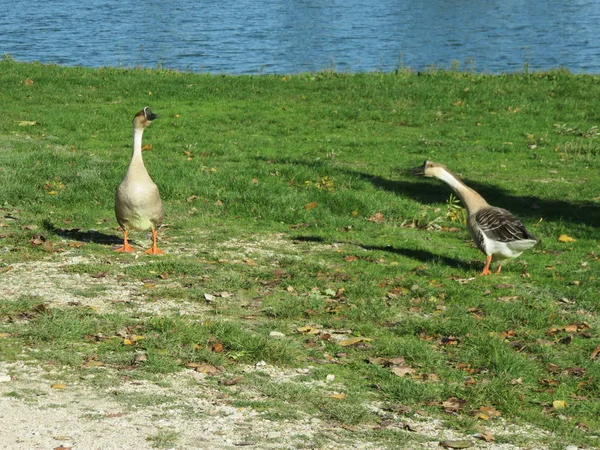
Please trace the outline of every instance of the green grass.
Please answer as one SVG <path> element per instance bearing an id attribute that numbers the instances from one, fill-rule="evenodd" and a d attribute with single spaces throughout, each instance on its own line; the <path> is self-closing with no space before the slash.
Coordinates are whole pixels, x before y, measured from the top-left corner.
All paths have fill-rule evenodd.
<path id="1" fill-rule="evenodd" d="M 73 288 L 63 288 L 75 301 L 50 303 L 44 293 L 0 296 L 0 334 L 0 359 L 22 359 L 21 347 L 41 363 L 60 363 L 85 372 L 90 357 L 115 371 L 142 378 L 188 369 L 185 364 L 205 362 L 236 374 L 242 366 L 263 361 L 282 368 L 314 367 L 307 375 L 286 383 L 265 382 L 246 374 L 241 381 L 263 396 L 259 401 L 237 393 L 235 401 L 285 419 L 291 413 L 280 405 L 350 426 L 380 421 L 368 404 L 405 405 L 446 421 L 449 426 L 471 432 L 488 423 L 472 415 L 482 406 L 493 406 L 507 421 L 553 431 L 557 442 L 596 446 L 600 421 L 600 365 L 590 355 L 600 345 L 599 304 L 600 146 L 596 129 L 600 120 L 600 77 L 557 71 L 493 76 L 452 71 L 346 74 L 331 72 L 285 76 L 219 76 L 158 70 L 89 69 L 18 63 L 6 58 L 0 62 L 2 120 L 0 124 L 0 285 L 22 264 L 50 263 L 62 277 L 74 280 Z M 507 208 L 520 217 L 542 243 L 505 267 L 501 276 L 475 277 L 484 263 L 455 212 L 448 188 L 440 182 L 410 177 L 407 170 L 427 159 L 445 164 L 493 204 Z M 139 257 L 112 253 L 120 238 L 113 212 L 113 195 L 130 158 L 132 116 L 147 104 L 160 116 L 144 134 L 145 164 L 160 189 L 166 206 L 166 225 L 160 235 L 165 257 L 149 257 L 140 252 L 151 243 L 144 232 L 132 234 Z M 400 378 L 387 367 L 370 363 L 368 357 L 401 357 L 415 372 Z M 373 339 L 356 347 L 346 347 L 324 336 L 325 330 Z M 466 401 L 456 415 L 445 414 L 439 404 L 453 396 Z M 51 252 L 29 242 L 34 234 L 42 234 L 55 245 Z M 174 442 L 178 436 L 161 432 L 152 438 L 158 447 Z M 112 292 L 124 285 L 136 287 L 125 301 Z M 320 384 L 329 373 L 336 376 L 336 389 Z M 310 336 L 296 330 L 309 324 L 321 332 Z M 389 433 L 384 428 L 371 437 L 388 443 Z M 274 329 L 287 335 L 280 340 L 268 336 Z M 345 399 L 329 398 L 332 390 L 347 394 Z M 554 400 L 565 400 L 566 409 L 552 408 Z M 102 308 L 88 306 L 96 298 L 105 299 Z M 571 243 L 558 242 L 561 233 L 576 239 Z M 519 444 L 519 438 L 508 436 L 503 441 Z M 140 352 L 148 359 L 134 362 Z"/>

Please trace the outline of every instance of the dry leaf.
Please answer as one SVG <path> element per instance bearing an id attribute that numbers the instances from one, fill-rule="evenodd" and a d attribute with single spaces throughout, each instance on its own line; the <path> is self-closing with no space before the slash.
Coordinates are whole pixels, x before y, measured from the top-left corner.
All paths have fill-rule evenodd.
<path id="1" fill-rule="evenodd" d="M 358 257 L 357 257 L 353 255 L 351 255 L 344 257 L 344 259 L 347 262 L 353 262 L 358 260 Z"/>
<path id="2" fill-rule="evenodd" d="M 383 223 L 385 219 L 384 218 L 383 214 L 382 214 L 378 212 L 373 216 L 368 219 L 368 221 L 379 224 Z"/>
<path id="3" fill-rule="evenodd" d="M 352 346 L 362 342 L 369 342 L 373 340 L 371 338 L 361 337 L 355 337 L 341 341 L 338 343 L 342 346 Z"/>
<path id="4" fill-rule="evenodd" d="M 38 124 L 38 122 L 34 121 L 17 121 L 19 126 L 33 126 Z"/>
<path id="5" fill-rule="evenodd" d="M 471 441 L 461 440 L 452 441 L 448 440 L 446 441 L 441 441 L 439 445 L 440 446 L 444 448 L 455 449 L 463 449 L 471 447 L 475 444 Z"/>
<path id="6" fill-rule="evenodd" d="M 224 349 L 224 345 L 221 342 L 217 341 L 213 343 L 211 347 L 211 350 L 216 353 L 222 353 Z"/>
<path id="7" fill-rule="evenodd" d="M 566 408 L 567 405 L 565 401 L 561 400 L 556 400 L 554 401 L 553 401 L 552 405 L 554 409 L 562 409 Z"/>
<path id="8" fill-rule="evenodd" d="M 226 386 L 230 386 L 237 385 L 243 378 L 240 376 L 236 376 L 238 377 L 228 378 L 224 378 L 220 380 L 219 379 L 219 384 Z"/>
<path id="9" fill-rule="evenodd" d="M 63 389 L 66 389 L 68 385 L 59 383 L 58 384 L 54 384 L 50 386 L 52 387 L 50 388 L 59 390 Z"/>
<path id="10" fill-rule="evenodd" d="M 597 359 L 600 355 L 600 345 L 593 350 L 591 355 L 591 359 Z"/>
<path id="11" fill-rule="evenodd" d="M 348 396 L 345 394 L 342 393 L 338 394 L 333 394 L 328 396 L 329 398 L 338 399 L 344 399 Z"/>
<path id="12" fill-rule="evenodd" d="M 308 211 L 309 211 L 315 208 L 318 204 L 316 201 L 314 201 L 305 205 L 304 208 Z"/>
<path id="13" fill-rule="evenodd" d="M 297 330 L 298 332 L 306 334 L 318 334 L 321 332 L 317 328 L 309 326 L 305 326 L 303 327 L 298 327 Z"/>
<path id="14" fill-rule="evenodd" d="M 391 372 L 398 376 L 402 377 L 408 374 L 416 372 L 414 371 L 416 370 L 408 366 L 394 366 L 390 368 Z"/>
<path id="15" fill-rule="evenodd" d="M 477 439 L 482 440 L 489 443 L 495 440 L 495 437 L 491 433 L 486 431 L 487 432 L 482 433 L 478 433 L 473 435 L 473 437 Z"/>
<path id="16" fill-rule="evenodd" d="M 150 149 L 152 149 L 152 145 L 151 144 L 147 144 L 142 147 L 142 151 L 152 150 Z"/>
<path id="17" fill-rule="evenodd" d="M 563 234 L 558 237 L 558 241 L 561 242 L 565 243 L 569 242 L 573 242 L 576 240 L 565 234 Z"/>

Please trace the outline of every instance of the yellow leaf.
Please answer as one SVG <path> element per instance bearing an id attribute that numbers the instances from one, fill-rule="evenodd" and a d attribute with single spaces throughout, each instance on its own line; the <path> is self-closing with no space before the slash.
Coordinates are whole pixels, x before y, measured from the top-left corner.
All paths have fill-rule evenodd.
<path id="1" fill-rule="evenodd" d="M 576 240 L 565 234 L 563 234 L 559 236 L 558 239 L 559 242 L 565 242 L 563 243 L 569 242 L 573 242 Z"/>
<path id="2" fill-rule="evenodd" d="M 17 121 L 19 126 L 33 126 L 39 124 L 35 121 Z"/>
<path id="3" fill-rule="evenodd" d="M 359 214 L 358 211 L 352 211 L 352 216 L 356 217 Z"/>
<path id="4" fill-rule="evenodd" d="M 9 333 L 0 333 L 0 338 L 6 338 L 12 335 Z"/>
<path id="5" fill-rule="evenodd" d="M 342 346 L 350 346 L 355 345 L 362 342 L 369 342 L 373 340 L 371 338 L 361 337 L 354 337 L 352 338 L 340 341 L 339 344 Z"/>
<path id="6" fill-rule="evenodd" d="M 152 145 L 151 144 L 147 144 L 142 147 L 142 151 L 150 150 L 152 149 Z"/>
<path id="7" fill-rule="evenodd" d="M 57 193 L 57 191 L 51 190 L 53 191 L 49 191 L 48 194 L 49 195 L 56 195 Z"/>
<path id="8" fill-rule="evenodd" d="M 315 208 L 315 207 L 319 204 L 315 201 L 309 203 L 304 206 L 306 210 L 310 211 L 311 210 Z"/>
<path id="9" fill-rule="evenodd" d="M 561 400 L 555 400 L 554 402 L 553 400 L 553 405 L 554 409 L 562 409 L 566 408 L 567 405 L 565 401 Z"/>
<path id="10" fill-rule="evenodd" d="M 57 384 L 55 384 L 51 385 L 51 388 L 54 389 L 66 389 L 68 385 L 59 383 Z"/>
<path id="11" fill-rule="evenodd" d="M 131 339 L 125 338 L 123 341 L 123 345 L 130 346 L 134 345 L 134 343 Z"/>
<path id="12" fill-rule="evenodd" d="M 320 332 L 317 328 L 309 326 L 305 326 L 303 327 L 299 327 L 298 326 L 297 331 L 301 333 L 312 334 L 317 334 Z"/>
<path id="13" fill-rule="evenodd" d="M 338 399 L 344 399 L 348 396 L 345 394 L 333 394 L 328 396 L 329 398 Z"/>

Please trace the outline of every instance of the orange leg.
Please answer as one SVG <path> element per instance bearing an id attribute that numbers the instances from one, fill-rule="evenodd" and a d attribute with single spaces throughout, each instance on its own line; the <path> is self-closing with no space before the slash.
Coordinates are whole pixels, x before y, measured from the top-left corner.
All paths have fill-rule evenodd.
<path id="1" fill-rule="evenodd" d="M 492 256 L 490 255 L 489 254 L 486 258 L 486 262 L 482 272 L 480 275 L 482 276 L 489 275 L 491 274 L 490 267 L 491 262 L 492 260 Z"/>
<path id="2" fill-rule="evenodd" d="M 502 269 L 502 265 L 499 265 L 496 271 L 495 270 L 495 274 L 500 274 Z"/>
<path id="3" fill-rule="evenodd" d="M 121 247 L 119 247 L 114 251 L 121 252 L 135 252 L 134 248 L 130 246 L 130 245 L 127 238 L 128 236 L 128 231 L 124 229 L 123 231 L 123 235 L 124 243 Z"/>
<path id="4" fill-rule="evenodd" d="M 161 250 L 157 247 L 157 230 L 153 228 L 152 231 L 152 235 L 153 243 L 150 249 L 147 250 L 146 253 L 152 255 L 158 255 L 165 254 L 165 252 Z"/>

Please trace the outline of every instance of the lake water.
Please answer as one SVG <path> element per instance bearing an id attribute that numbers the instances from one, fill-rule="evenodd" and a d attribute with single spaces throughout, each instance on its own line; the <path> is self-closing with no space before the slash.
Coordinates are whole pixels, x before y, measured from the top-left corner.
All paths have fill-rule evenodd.
<path id="1" fill-rule="evenodd" d="M 15 60 L 49 62 L 72 66 L 161 67 L 198 72 L 238 74 L 275 73 L 283 74 L 330 69 L 355 72 L 380 70 L 388 72 L 402 66 L 423 70 L 433 65 L 447 69 L 457 62 L 459 68 L 492 73 L 522 71 L 526 65 L 531 71 L 563 67 L 577 73 L 600 73 L 600 0 L 594 0 L 231 0 L 59 1 L 36 2 L 13 0 L 4 2 L 4 12 L 0 17 L 0 54 L 10 54 Z"/>

